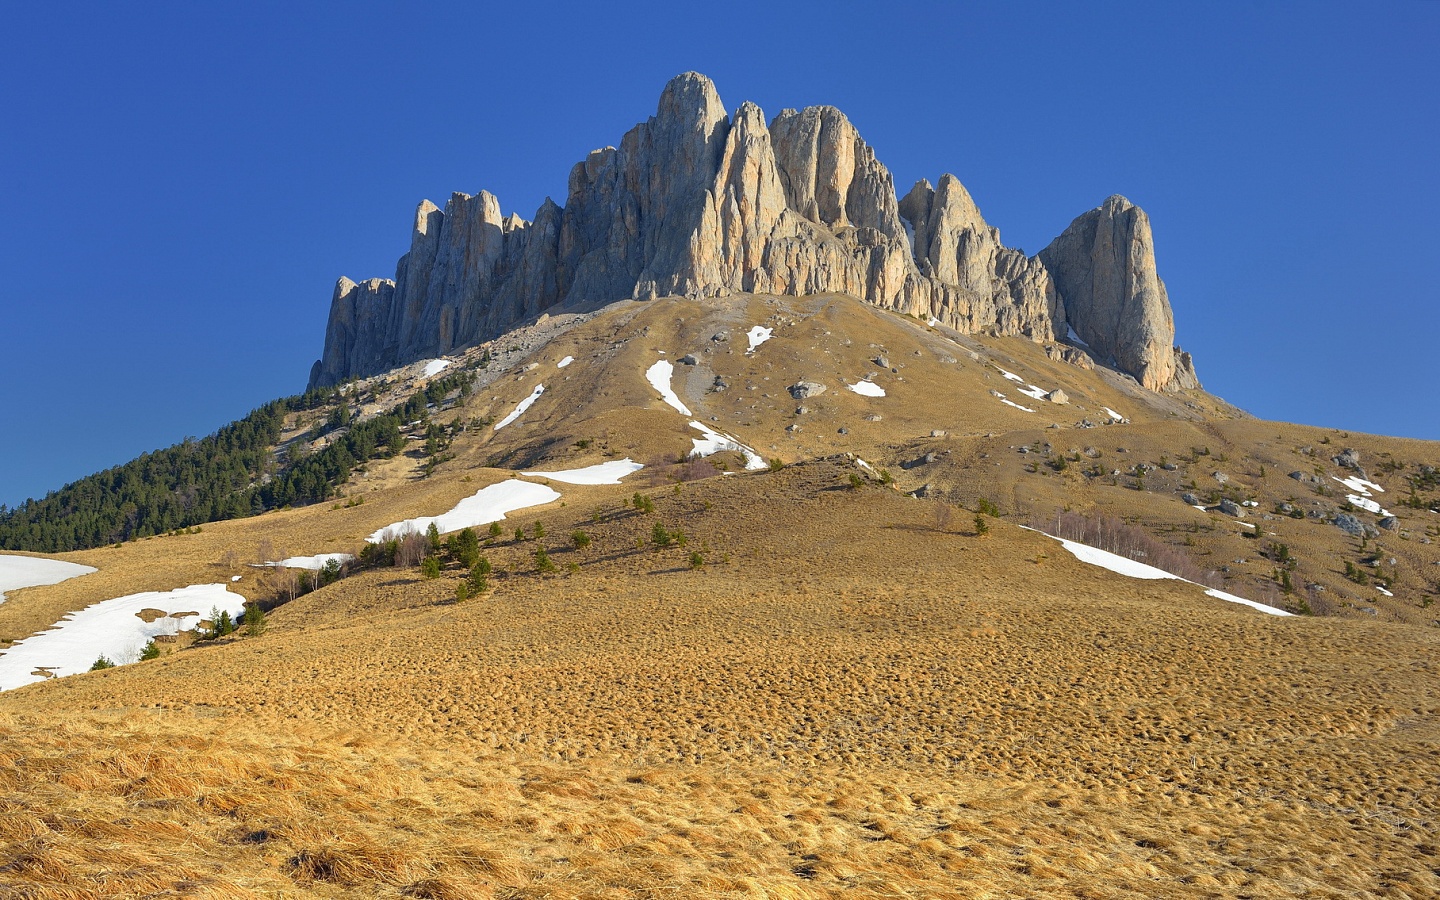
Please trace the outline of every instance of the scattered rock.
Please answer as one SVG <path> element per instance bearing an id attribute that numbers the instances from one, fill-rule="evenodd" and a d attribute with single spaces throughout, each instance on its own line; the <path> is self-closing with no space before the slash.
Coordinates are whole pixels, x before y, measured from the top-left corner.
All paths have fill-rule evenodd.
<path id="1" fill-rule="evenodd" d="M 928 483 L 910 492 L 910 495 L 917 498 L 925 498 L 931 493 L 933 489 L 931 485 Z"/>
<path id="2" fill-rule="evenodd" d="M 801 426 L 797 424 L 792 424 L 787 426 L 785 430 L 792 434 L 801 432 Z"/>
<path id="3" fill-rule="evenodd" d="M 1378 522 L 1378 526 L 1382 529 L 1390 531 L 1398 530 L 1399 526 L 1398 518 L 1391 516 L 1387 516 L 1382 518 Z"/>
<path id="4" fill-rule="evenodd" d="M 883 418 L 880 414 L 876 414 L 872 413 L 865 416 L 864 420 L 868 422 L 880 422 Z"/>
<path id="5" fill-rule="evenodd" d="M 1237 518 L 1245 518 L 1245 511 L 1236 503 L 1232 500 L 1225 498 L 1220 501 L 1219 506 L 1220 511 L 1225 514 Z"/>
<path id="6" fill-rule="evenodd" d="M 1365 529 L 1363 524 L 1353 515 L 1344 513 L 1336 515 L 1332 521 L 1334 525 L 1352 536 L 1361 536 L 1365 534 Z"/>
<path id="7" fill-rule="evenodd" d="M 795 409 L 795 415 L 803 415 L 808 413 L 809 409 L 804 406 L 800 406 Z"/>
<path id="8" fill-rule="evenodd" d="M 1095 367 L 1093 361 L 1088 354 L 1077 348 L 1068 346 L 1046 345 L 1045 350 L 1047 357 L 1053 360 L 1068 363 L 1084 370 L 1091 370 Z"/>
<path id="9" fill-rule="evenodd" d="M 801 381 L 791 386 L 787 389 L 792 397 L 797 400 L 802 400 L 823 394 L 827 390 L 826 386 L 820 383 L 811 381 Z"/>
<path id="10" fill-rule="evenodd" d="M 1192 506 L 1201 506 L 1199 498 L 1192 493 L 1188 493 L 1183 494 L 1181 499 L 1186 504 Z"/>
<path id="11" fill-rule="evenodd" d="M 1160 467 L 1167 471 L 1175 471 L 1179 468 L 1175 463 L 1166 461 Z"/>
<path id="12" fill-rule="evenodd" d="M 930 438 L 943 438 L 947 436 L 947 432 L 943 430 L 937 430 L 939 429 L 930 431 Z"/>
<path id="13" fill-rule="evenodd" d="M 683 365 L 693 366 L 698 364 L 698 360 L 693 354 L 688 354 L 681 357 L 676 361 Z"/>
<path id="14" fill-rule="evenodd" d="M 879 368 L 887 369 L 891 367 L 887 355 L 881 354 L 874 357 L 873 361 Z"/>
<path id="15" fill-rule="evenodd" d="M 1229 476 L 1221 472 L 1217 471 L 1213 473 L 1213 477 L 1219 484 L 1227 484 L 1230 480 Z"/>
<path id="16" fill-rule="evenodd" d="M 837 430 L 837 434 L 843 435 L 847 435 L 849 432 L 848 428 L 842 427 Z"/>
<path id="17" fill-rule="evenodd" d="M 722 331 L 712 335 L 710 341 L 717 343 L 722 343 L 728 341 L 730 337 L 729 331 Z"/>
<path id="18" fill-rule="evenodd" d="M 1067 394 L 1062 389 L 1055 389 L 1045 395 L 1045 399 L 1052 403 L 1059 404 L 1067 404 L 1070 402 Z"/>
<path id="19" fill-rule="evenodd" d="M 1360 455 L 1359 451 L 1352 448 L 1346 448 L 1339 454 L 1332 458 L 1332 462 L 1338 466 L 1349 469 L 1356 470 L 1360 470 Z"/>

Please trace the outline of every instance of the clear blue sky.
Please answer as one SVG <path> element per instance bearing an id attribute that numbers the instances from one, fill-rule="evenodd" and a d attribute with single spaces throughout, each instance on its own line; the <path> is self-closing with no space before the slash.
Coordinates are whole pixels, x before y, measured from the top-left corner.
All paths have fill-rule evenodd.
<path id="1" fill-rule="evenodd" d="M 1149 211 L 1182 345 L 1193 352 L 1205 387 L 1262 417 L 1440 440 L 1440 295 L 1435 274 L 1440 236 L 1440 3 L 939 4 L 935 3 L 388 4 L 9 4 L 0 67 L 0 502 L 13 503 L 189 435 L 203 435 L 270 398 L 300 391 L 318 354 L 335 277 L 392 276 L 417 201 L 487 188 L 528 219 L 547 194 L 562 202 L 571 165 L 652 113 L 666 79 L 690 68 L 712 76 L 729 108 L 752 99 L 768 112 L 824 102 L 845 109 L 901 186 L 955 172 L 1008 243 L 1034 254 L 1081 212 L 1120 192 Z"/>

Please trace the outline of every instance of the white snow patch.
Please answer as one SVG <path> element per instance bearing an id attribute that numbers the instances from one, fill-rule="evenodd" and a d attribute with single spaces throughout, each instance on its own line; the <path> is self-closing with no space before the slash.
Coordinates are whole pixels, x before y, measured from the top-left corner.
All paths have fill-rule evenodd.
<path id="1" fill-rule="evenodd" d="M 941 324 L 939 320 L 931 315 L 927 323 L 929 327 L 935 327 Z"/>
<path id="2" fill-rule="evenodd" d="M 1388 590 L 1382 586 L 1376 585 L 1376 590 L 1388 597 L 1394 597 L 1393 593 Z"/>
<path id="3" fill-rule="evenodd" d="M 430 360 L 426 362 L 422 371 L 422 377 L 430 377 L 435 375 L 452 365 L 452 361 L 445 359 Z"/>
<path id="4" fill-rule="evenodd" d="M 1048 392 L 1042 388 L 1032 385 L 1028 385 L 1019 389 L 1019 392 L 1036 400 L 1045 400 Z"/>
<path id="5" fill-rule="evenodd" d="M 1046 534 L 1059 542 L 1080 561 L 1101 567 L 1125 576 L 1148 580 L 1171 579 L 1193 584 L 1195 583 L 1169 572 L 1095 547 Z M 1282 610 L 1252 601 L 1212 588 L 1206 588 L 1205 593 L 1212 597 L 1248 606 L 1271 615 L 1288 616 L 1292 614 Z"/>
<path id="6" fill-rule="evenodd" d="M 622 478 L 643 468 L 643 464 L 635 463 L 628 457 L 622 460 L 615 460 L 577 469 L 554 471 L 530 471 L 521 473 L 529 477 L 544 478 L 570 484 L 583 485 L 599 485 L 620 484 Z"/>
<path id="7" fill-rule="evenodd" d="M 659 360 L 646 371 L 645 376 L 648 381 L 666 403 L 684 415 L 692 415 L 691 411 L 679 398 L 671 387 L 671 380 L 674 368 L 673 364 L 666 360 Z"/>
<path id="8" fill-rule="evenodd" d="M 0 655 L 0 691 L 44 680 L 46 676 L 32 673 L 42 668 L 59 677 L 87 671 L 101 655 L 118 664 L 136 661 L 145 644 L 155 637 L 193 629 L 217 607 L 237 618 L 244 610 L 244 597 L 229 592 L 225 584 L 203 584 L 162 592 L 146 592 L 110 599 L 68 614 L 49 629 L 18 642 Z M 157 609 L 167 614 L 148 624 L 137 615 L 145 609 Z"/>
<path id="9" fill-rule="evenodd" d="M 572 363 L 574 360 L 574 356 L 567 355 L 557 363 L 557 368 L 563 369 Z"/>
<path id="10" fill-rule="evenodd" d="M 857 464 L 867 470 L 872 472 L 876 471 L 869 463 L 864 460 L 857 457 L 856 460 Z"/>
<path id="11" fill-rule="evenodd" d="M 296 568 L 317 571 L 333 560 L 342 563 L 353 561 L 354 555 L 346 553 L 330 553 L 311 556 L 295 557 L 289 557 L 277 562 L 266 562 L 262 565 L 273 567 Z"/>
<path id="12" fill-rule="evenodd" d="M 1193 505 L 1193 508 L 1203 512 L 1208 512 L 1208 508 L 1202 505 Z"/>
<path id="13" fill-rule="evenodd" d="M 1350 503 L 1357 507 L 1378 515 L 1387 517 L 1392 515 L 1389 511 L 1384 509 L 1375 501 L 1366 497 L 1355 494 L 1348 494 L 1347 499 Z"/>
<path id="14" fill-rule="evenodd" d="M 752 353 L 762 344 L 770 339 L 773 334 L 774 329 L 756 325 L 746 334 L 749 344 L 747 353 Z"/>
<path id="15" fill-rule="evenodd" d="M 240 575 L 235 575 L 230 578 L 231 583 L 239 582 L 243 577 Z"/>
<path id="16" fill-rule="evenodd" d="M 541 384 L 536 387 L 532 393 L 519 403 L 511 413 L 495 424 L 493 430 L 497 431 L 512 423 L 532 405 L 545 391 L 545 386 Z"/>
<path id="17" fill-rule="evenodd" d="M 414 518 L 391 524 L 375 532 L 366 539 L 373 544 L 399 538 L 408 533 L 425 533 L 432 522 L 442 534 L 505 519 L 505 514 L 521 509 L 545 504 L 561 498 L 561 494 L 547 486 L 510 479 L 482 489 L 473 495 L 460 501 L 452 510 L 439 516 Z"/>
<path id="18" fill-rule="evenodd" d="M 1081 339 L 1071 326 L 1067 322 L 1067 339 L 1072 342 L 1088 349 L 1088 343 Z"/>
<path id="19" fill-rule="evenodd" d="M 1119 413 L 1107 407 L 1102 406 L 1102 410 L 1113 419 L 1118 420 L 1122 420 L 1126 418 Z"/>
<path id="20" fill-rule="evenodd" d="M 846 384 L 846 388 L 859 395 L 871 397 L 882 397 L 886 396 L 885 390 L 875 383 L 868 381 L 861 381 L 855 384 Z"/>
<path id="21" fill-rule="evenodd" d="M 5 591 L 37 586 L 56 584 L 75 577 L 95 572 L 96 568 L 59 560 L 6 554 L 0 556 L 0 604 L 5 601 Z"/>
<path id="22" fill-rule="evenodd" d="M 1008 399 L 1002 395 L 998 397 L 1001 402 L 1015 408 L 1026 412 L 1033 413 L 1034 410 L 1018 404 Z"/>
<path id="23" fill-rule="evenodd" d="M 999 370 L 1005 378 L 1023 384 L 1024 380 L 1019 376 L 1001 368 Z"/>
<path id="24" fill-rule="evenodd" d="M 707 457 L 715 453 L 725 451 L 739 452 L 744 456 L 746 470 L 756 470 L 766 468 L 767 462 L 752 448 L 743 444 L 730 435 L 718 432 L 698 421 L 691 421 L 690 426 L 700 431 L 704 437 L 692 439 L 693 448 L 690 455 L 694 457 Z"/>
<path id="25" fill-rule="evenodd" d="M 1375 483 L 1354 476 L 1343 478 L 1338 478 L 1331 476 L 1334 481 L 1343 485 L 1352 491 L 1366 497 L 1370 496 L 1372 490 L 1377 492 L 1384 493 L 1384 489 Z"/>

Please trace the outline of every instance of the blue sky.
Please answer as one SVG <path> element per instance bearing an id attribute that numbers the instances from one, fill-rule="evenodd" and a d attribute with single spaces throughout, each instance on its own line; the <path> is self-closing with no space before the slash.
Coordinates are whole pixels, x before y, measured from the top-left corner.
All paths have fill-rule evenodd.
<path id="1" fill-rule="evenodd" d="M 0 502 L 14 503 L 189 435 L 203 435 L 269 399 L 301 390 L 320 348 L 333 280 L 392 275 L 416 202 L 486 188 L 528 219 L 547 194 L 563 203 L 569 167 L 650 114 L 667 78 L 691 68 L 712 76 L 729 108 L 752 99 L 768 112 L 826 102 L 845 110 L 905 190 L 915 179 L 956 173 L 1007 243 L 1034 254 L 1080 213 L 1118 192 L 1147 209 L 1183 345 L 1208 389 L 1262 417 L 1440 440 L 1440 293 L 1434 273 L 1439 242 L 1440 3 L 997 4 L 392 4 L 24 4 L 6 10 L 7 53 L 0 57 L 0 380 Z"/>

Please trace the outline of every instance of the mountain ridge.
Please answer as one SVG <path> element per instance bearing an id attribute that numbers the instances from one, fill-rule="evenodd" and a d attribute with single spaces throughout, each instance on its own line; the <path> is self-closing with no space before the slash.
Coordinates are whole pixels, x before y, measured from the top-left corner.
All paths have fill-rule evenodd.
<path id="1" fill-rule="evenodd" d="M 309 387 L 328 386 L 477 344 L 544 312 L 627 299 L 757 293 L 796 295 L 836 292 L 967 332 L 1063 341 L 1073 319 L 1085 325 L 1075 333 L 1113 365 L 1153 391 L 1198 388 L 1192 359 L 1174 346 L 1173 313 L 1156 272 L 1148 216 L 1118 195 L 1082 216 L 1037 257 L 1005 246 L 954 175 L 917 183 L 901 200 L 890 173 L 841 111 L 827 105 L 783 110 L 767 125 L 762 109 L 747 100 L 729 116 L 711 79 L 691 71 L 671 79 L 662 92 L 655 116 L 629 130 L 618 146 L 594 150 L 571 170 L 565 207 L 547 198 L 531 221 L 502 213 L 498 198 L 488 192 L 453 194 L 443 210 L 426 199 L 417 207 L 409 251 L 398 260 L 394 279 L 339 280 L 333 293 L 323 353 L 311 369 Z"/>

